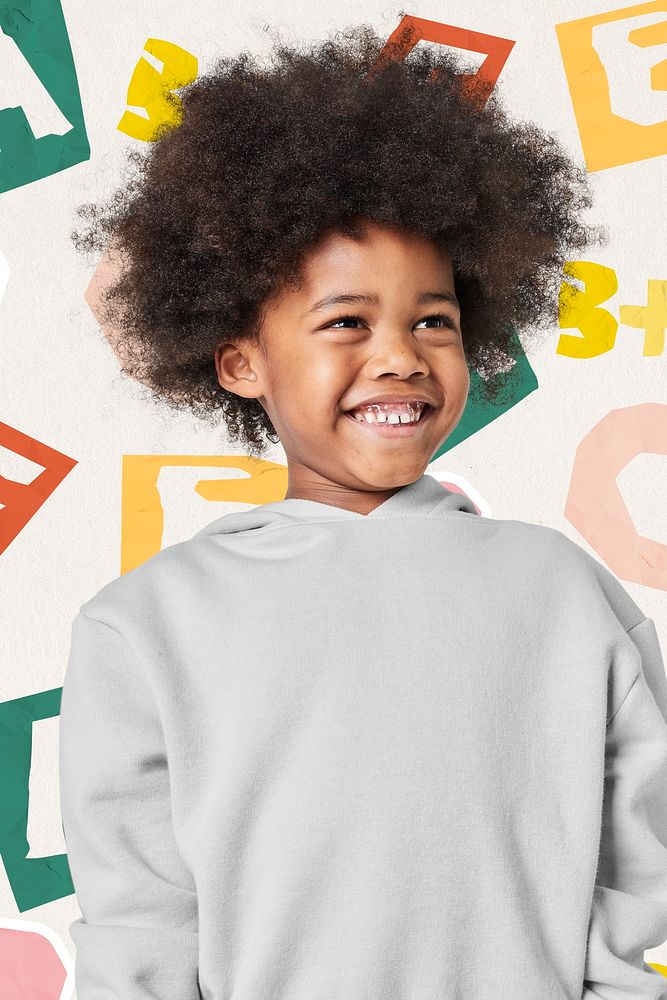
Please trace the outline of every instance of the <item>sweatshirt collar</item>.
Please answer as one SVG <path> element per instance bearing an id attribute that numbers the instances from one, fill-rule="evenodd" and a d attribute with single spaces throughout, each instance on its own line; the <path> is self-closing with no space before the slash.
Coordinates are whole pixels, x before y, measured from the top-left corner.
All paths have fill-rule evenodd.
<path id="1" fill-rule="evenodd" d="M 319 519 L 358 518 L 431 513 L 445 513 L 449 510 L 462 510 L 471 513 L 479 514 L 478 509 L 466 495 L 445 487 L 429 474 L 423 474 L 420 478 L 402 487 L 368 514 L 363 514 L 323 502 L 299 498 L 286 498 L 280 501 L 261 505 L 264 511 L 281 511 L 290 516 Z"/>
<path id="2" fill-rule="evenodd" d="M 397 517 L 424 514 L 443 516 L 459 511 L 480 515 L 479 510 L 466 494 L 443 486 L 432 476 L 424 474 L 419 479 L 402 487 L 367 515 L 362 514 L 318 501 L 296 498 L 289 498 L 255 506 L 243 511 L 231 512 L 216 519 L 197 532 L 193 537 L 223 536 L 241 533 L 268 526 L 286 525 L 307 522 L 341 521 L 350 519 Z"/>

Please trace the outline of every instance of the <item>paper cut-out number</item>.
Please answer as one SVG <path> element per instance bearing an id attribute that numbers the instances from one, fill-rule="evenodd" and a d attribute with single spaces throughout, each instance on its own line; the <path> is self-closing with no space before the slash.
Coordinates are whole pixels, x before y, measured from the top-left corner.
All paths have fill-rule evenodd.
<path id="1" fill-rule="evenodd" d="M 124 112 L 117 127 L 119 131 L 143 141 L 154 141 L 160 137 L 166 126 L 174 127 L 181 121 L 182 105 L 179 95 L 173 92 L 196 79 L 198 68 L 197 58 L 182 47 L 162 39 L 148 38 L 143 49 L 162 61 L 162 70 L 158 70 L 142 56 L 136 64 L 128 88 L 127 105 L 145 109 L 148 118 L 128 110 Z"/>
<path id="2" fill-rule="evenodd" d="M 561 329 L 570 328 L 578 329 L 584 336 L 560 335 L 556 349 L 557 354 L 575 358 L 589 358 L 598 356 L 614 348 L 619 321 L 606 309 L 599 306 L 618 291 L 618 281 L 614 270 L 601 264 L 587 261 L 568 261 L 563 267 L 565 274 L 584 282 L 583 291 L 568 281 L 562 281 L 559 297 L 559 325 Z M 667 325 L 667 280 L 648 279 L 647 305 L 619 305 L 620 324 L 644 330 L 643 356 L 659 356 L 664 352 L 665 332 Z"/>

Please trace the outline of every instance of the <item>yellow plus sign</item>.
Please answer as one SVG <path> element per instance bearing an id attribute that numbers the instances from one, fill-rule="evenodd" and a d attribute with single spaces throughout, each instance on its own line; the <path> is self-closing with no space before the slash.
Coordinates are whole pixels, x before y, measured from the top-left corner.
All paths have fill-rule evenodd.
<path id="1" fill-rule="evenodd" d="M 620 322 L 625 325 L 645 330 L 643 356 L 658 356 L 663 353 L 665 341 L 665 329 L 667 325 L 667 280 L 649 280 L 647 298 L 648 302 L 647 306 L 629 305 L 619 305 L 619 312 Z"/>

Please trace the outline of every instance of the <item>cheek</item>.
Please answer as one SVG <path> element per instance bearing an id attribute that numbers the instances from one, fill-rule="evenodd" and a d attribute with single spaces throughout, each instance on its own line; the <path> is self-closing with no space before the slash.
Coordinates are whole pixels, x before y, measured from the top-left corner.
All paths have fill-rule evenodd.
<path id="1" fill-rule="evenodd" d="M 459 350 L 442 361 L 442 380 L 445 388 L 454 393 L 458 394 L 467 392 L 470 378 L 468 366 L 464 356 Z"/>
<path id="2" fill-rule="evenodd" d="M 457 419 L 460 419 L 466 407 L 468 399 L 470 382 L 469 371 L 465 363 L 463 366 L 450 381 L 445 384 L 445 389 L 446 409 L 451 413 L 457 413 Z"/>
<path id="3" fill-rule="evenodd" d="M 332 409 L 338 408 L 353 376 L 348 373 L 340 355 L 336 356 L 325 353 L 295 358 L 291 370 L 291 377 L 287 378 L 285 383 L 289 393 L 291 384 L 301 400 L 306 399 L 317 402 L 317 410 L 323 414 Z"/>
<path id="4" fill-rule="evenodd" d="M 318 367 L 305 364 L 299 369 L 292 367 L 281 382 L 281 389 L 275 403 L 287 424 L 304 429 L 330 426 L 335 418 L 340 415 L 341 401 L 344 395 L 345 385 L 340 383 Z"/>

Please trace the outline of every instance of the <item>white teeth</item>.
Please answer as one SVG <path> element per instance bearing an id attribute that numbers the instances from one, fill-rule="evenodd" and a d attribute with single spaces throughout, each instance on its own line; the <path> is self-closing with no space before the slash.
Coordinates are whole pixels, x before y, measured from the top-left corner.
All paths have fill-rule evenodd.
<path id="1" fill-rule="evenodd" d="M 413 404 L 372 404 L 366 407 L 361 407 L 351 413 L 352 417 L 361 422 L 365 421 L 370 424 L 387 422 L 393 424 L 418 422 L 426 405 L 420 402 Z M 397 412 L 395 407 L 400 407 L 401 411 Z"/>

